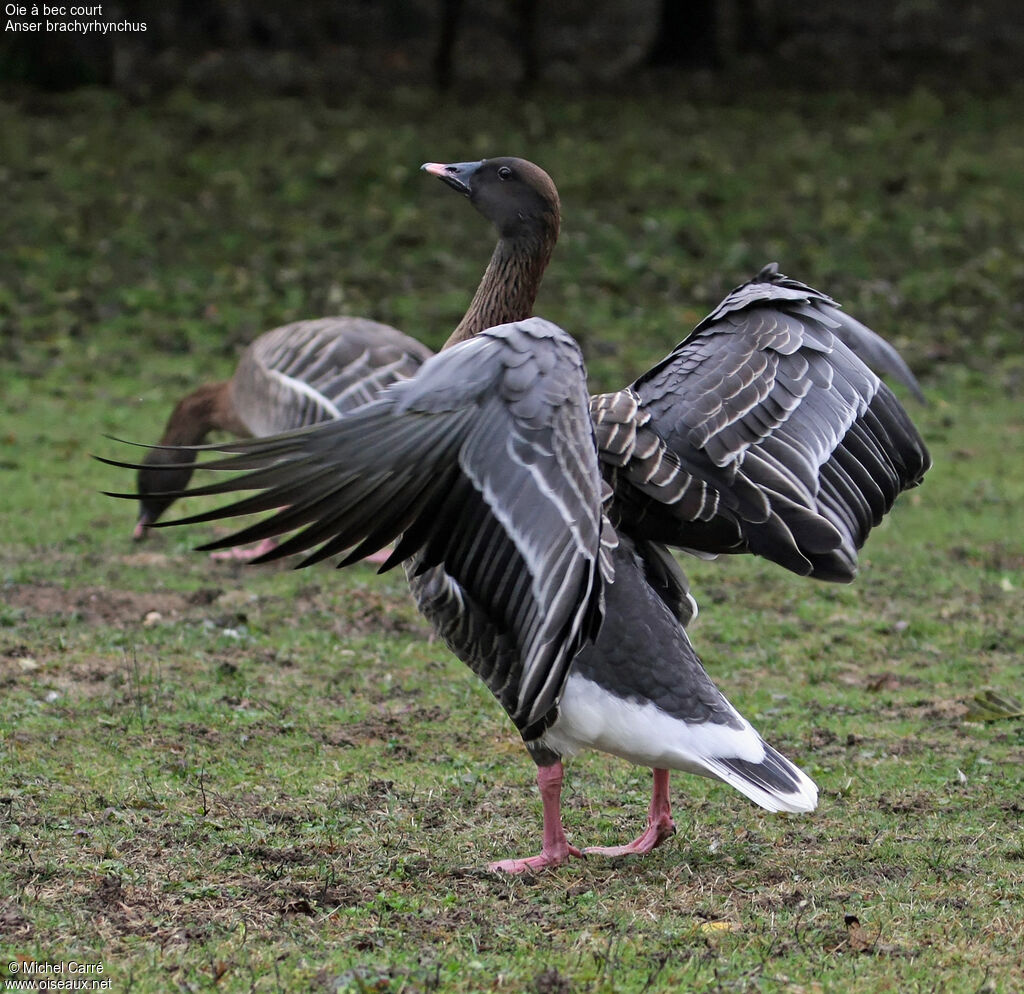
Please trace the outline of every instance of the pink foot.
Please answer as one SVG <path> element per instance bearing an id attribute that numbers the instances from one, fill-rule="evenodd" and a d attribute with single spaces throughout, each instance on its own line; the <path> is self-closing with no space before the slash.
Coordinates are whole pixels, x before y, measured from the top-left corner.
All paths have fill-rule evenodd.
<path id="1" fill-rule="evenodd" d="M 560 795 L 563 777 L 563 768 L 560 761 L 551 766 L 538 767 L 537 780 L 543 804 L 543 842 L 541 854 L 533 857 L 498 861 L 488 865 L 488 870 L 513 874 L 538 871 L 559 866 L 567 862 L 570 856 L 582 857 L 581 851 L 567 842 L 560 814 Z"/>
<path id="2" fill-rule="evenodd" d="M 391 553 L 391 548 L 384 548 L 367 556 L 362 562 L 378 565 L 382 564 L 387 560 Z"/>
<path id="3" fill-rule="evenodd" d="M 226 561 L 249 562 L 277 548 L 278 542 L 271 538 L 263 540 L 255 546 L 245 549 L 233 548 L 210 553 L 210 559 L 217 561 Z"/>
<path id="4" fill-rule="evenodd" d="M 669 771 L 655 769 L 652 798 L 648 816 L 648 827 L 639 837 L 625 845 L 605 847 L 589 847 L 583 851 L 585 855 L 617 856 L 648 853 L 674 834 L 676 830 L 671 814 L 669 795 Z"/>
<path id="5" fill-rule="evenodd" d="M 584 851 L 585 855 L 599 855 L 611 857 L 634 854 L 644 854 L 649 852 L 674 834 L 676 830 L 673 820 L 669 819 L 666 823 L 660 823 L 653 825 L 649 825 L 646 831 L 633 841 L 625 845 L 602 847 L 587 847 Z"/>
<path id="6" fill-rule="evenodd" d="M 559 866 L 567 862 L 571 856 L 582 857 L 583 853 L 577 848 L 567 844 L 562 851 L 553 851 L 543 850 L 538 856 L 516 859 L 510 859 L 489 863 L 487 869 L 491 871 L 502 872 L 512 874 L 517 874 L 525 872 L 538 872 L 542 870 Z"/>

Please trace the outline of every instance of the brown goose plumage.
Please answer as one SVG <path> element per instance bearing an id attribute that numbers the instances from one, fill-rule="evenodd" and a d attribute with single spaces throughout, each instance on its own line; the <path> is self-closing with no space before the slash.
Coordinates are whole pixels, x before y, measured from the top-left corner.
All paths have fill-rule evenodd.
<path id="1" fill-rule="evenodd" d="M 446 348 L 472 337 L 489 327 L 523 319 L 531 314 L 542 279 L 558 237 L 560 226 L 560 200 L 554 183 L 545 171 L 531 162 L 514 158 L 499 158 L 477 163 L 446 164 L 428 163 L 421 167 L 470 199 L 478 210 L 496 226 L 499 238 L 487 267 L 466 313 L 445 344 Z"/>

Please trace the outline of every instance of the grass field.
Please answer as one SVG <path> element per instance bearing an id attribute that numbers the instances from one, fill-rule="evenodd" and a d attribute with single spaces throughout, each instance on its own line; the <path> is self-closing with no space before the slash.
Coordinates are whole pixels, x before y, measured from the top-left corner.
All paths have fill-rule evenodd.
<path id="1" fill-rule="evenodd" d="M 971 720 L 970 701 L 985 688 L 1024 697 L 1024 190 L 1024 136 L 1019 93 L 979 99 L 922 92 L 889 101 L 768 94 L 717 103 L 680 94 L 464 105 L 413 92 L 342 108 L 258 100 L 237 107 L 178 94 L 142 107 L 96 92 L 0 100 L 5 208 L 0 235 L 0 521 L 0 686 L 0 963 L 96 963 L 114 991 L 535 992 L 1009 992 L 1024 989 L 1023 723 Z M 684 563 L 702 610 L 691 635 L 714 678 L 744 714 L 819 782 L 822 805 L 809 817 L 768 816 L 720 783 L 675 777 L 677 836 L 645 859 L 580 860 L 536 878 L 502 879 L 481 869 L 487 861 L 537 850 L 541 821 L 532 765 L 493 698 L 436 642 L 413 608 L 400 575 L 219 564 L 191 551 L 214 527 L 171 529 L 133 546 L 134 508 L 98 494 L 131 482 L 88 454 L 124 455 L 104 434 L 154 441 L 174 401 L 200 381 L 228 375 L 241 345 L 276 323 L 329 313 L 368 314 L 439 346 L 464 309 L 492 244 L 482 218 L 418 168 L 420 162 L 523 153 L 547 167 L 563 192 L 564 231 L 537 308 L 582 341 L 595 389 L 622 385 L 663 354 L 732 286 L 775 258 L 784 272 L 823 288 L 899 346 L 921 375 L 930 405 L 910 407 L 936 459 L 924 486 L 906 495 L 864 550 L 861 576 L 851 587 L 814 584 L 753 560 Z M 585 845 L 627 841 L 645 819 L 649 773 L 591 754 L 571 763 L 564 806 L 570 840 Z"/>

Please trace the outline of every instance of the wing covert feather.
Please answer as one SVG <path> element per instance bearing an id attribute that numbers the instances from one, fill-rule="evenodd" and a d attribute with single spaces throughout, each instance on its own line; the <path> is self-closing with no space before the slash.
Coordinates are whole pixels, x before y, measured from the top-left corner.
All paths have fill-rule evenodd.
<path id="1" fill-rule="evenodd" d="M 432 352 L 420 343 L 389 326 L 363 318 L 337 317 L 294 322 L 263 334 L 243 353 L 230 385 L 234 409 L 253 435 L 264 436 L 336 418 L 370 402 L 388 385 L 412 377 Z"/>

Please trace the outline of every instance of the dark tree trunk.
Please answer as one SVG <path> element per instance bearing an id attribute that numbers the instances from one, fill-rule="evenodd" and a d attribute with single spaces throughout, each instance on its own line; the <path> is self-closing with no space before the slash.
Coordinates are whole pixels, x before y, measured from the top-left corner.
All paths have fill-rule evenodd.
<path id="1" fill-rule="evenodd" d="M 517 36 L 516 41 L 520 53 L 521 63 L 520 92 L 526 92 L 540 80 L 542 69 L 537 46 L 537 17 L 538 5 L 537 0 L 512 0 L 515 11 Z"/>
<path id="2" fill-rule="evenodd" d="M 655 67 L 717 67 L 719 63 L 719 33 L 718 0 L 661 0 L 656 39 L 648 55 L 648 64 Z"/>
<path id="3" fill-rule="evenodd" d="M 453 53 L 458 34 L 458 30 L 464 6 L 464 0 L 442 0 L 440 33 L 433 61 L 433 67 L 435 83 L 439 90 L 443 91 L 450 88 L 453 78 Z"/>

